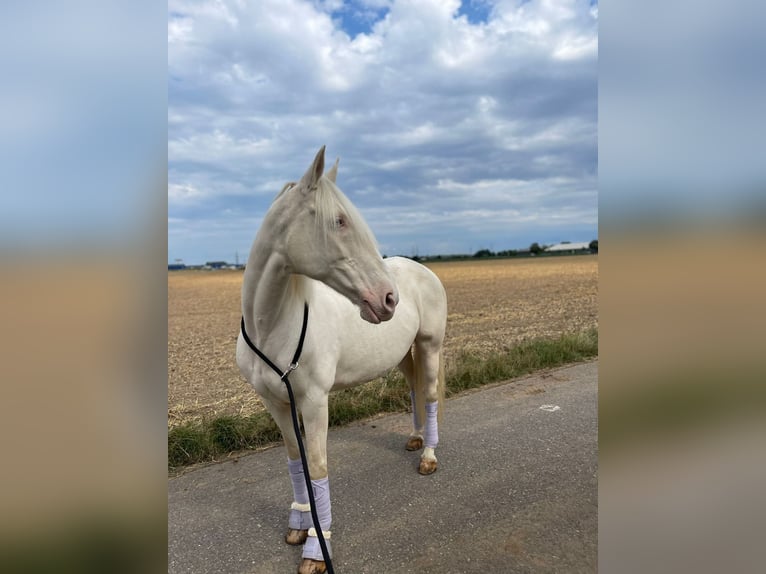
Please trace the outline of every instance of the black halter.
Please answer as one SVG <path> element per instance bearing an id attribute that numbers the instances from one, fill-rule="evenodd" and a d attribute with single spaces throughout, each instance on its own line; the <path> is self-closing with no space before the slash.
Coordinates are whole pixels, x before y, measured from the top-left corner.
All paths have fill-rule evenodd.
<path id="1" fill-rule="evenodd" d="M 286 383 L 291 394 L 291 390 L 287 378 L 288 374 L 298 367 L 298 361 L 301 355 L 306 333 L 309 307 L 308 309 L 308 303 L 305 303 L 302 327 L 298 344 L 292 360 L 287 370 L 283 371 L 278 368 L 267 356 L 258 349 L 250 339 L 246 332 L 245 326 L 244 317 L 241 318 L 241 330 L 244 340 L 253 351 L 273 370 L 280 376 L 280 379 Z"/>
<path id="2" fill-rule="evenodd" d="M 334 574 L 332 563 L 320 525 L 314 496 L 304 446 L 302 441 L 293 392 L 288 378 L 289 374 L 299 366 L 298 361 L 302 352 L 307 326 L 309 307 L 305 302 L 302 327 L 298 344 L 292 360 L 287 369 L 283 372 L 263 353 L 253 344 L 246 332 L 244 318 L 241 319 L 241 332 L 246 343 L 270 368 L 278 374 L 285 385 L 289 396 L 293 426 L 299 448 L 310 505 L 312 519 L 328 573 Z"/>

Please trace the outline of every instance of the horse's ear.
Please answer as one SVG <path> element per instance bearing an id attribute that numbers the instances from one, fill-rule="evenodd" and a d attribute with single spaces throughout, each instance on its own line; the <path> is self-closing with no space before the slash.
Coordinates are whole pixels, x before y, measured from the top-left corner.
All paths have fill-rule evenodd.
<path id="1" fill-rule="evenodd" d="M 323 145 L 318 152 L 312 164 L 301 179 L 301 184 L 307 189 L 315 188 L 317 183 L 322 175 L 324 170 L 324 160 L 325 146 Z"/>
<path id="2" fill-rule="evenodd" d="M 336 158 L 336 160 L 334 164 L 327 173 L 326 176 L 328 179 L 334 183 L 336 183 L 337 171 L 339 162 L 339 158 Z"/>

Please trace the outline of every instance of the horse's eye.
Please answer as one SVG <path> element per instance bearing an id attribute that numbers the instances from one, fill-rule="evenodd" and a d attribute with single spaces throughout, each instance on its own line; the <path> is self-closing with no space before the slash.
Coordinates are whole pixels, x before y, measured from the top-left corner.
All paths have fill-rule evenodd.
<path id="1" fill-rule="evenodd" d="M 335 224 L 336 228 L 344 228 L 346 225 L 346 221 L 344 215 L 340 215 L 336 217 Z"/>

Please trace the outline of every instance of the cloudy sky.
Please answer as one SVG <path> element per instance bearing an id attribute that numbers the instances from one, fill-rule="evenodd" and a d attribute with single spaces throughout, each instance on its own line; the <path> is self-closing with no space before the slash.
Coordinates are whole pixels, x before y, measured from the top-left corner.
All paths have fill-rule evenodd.
<path id="1" fill-rule="evenodd" d="M 232 0 L 170 0 L 168 19 L 168 258 L 192 264 L 212 260 L 244 261 L 261 220 L 283 183 L 300 178 L 321 145 L 327 144 L 327 165 L 340 156 L 338 185 L 365 216 L 385 254 L 421 255 L 459 253 L 527 247 L 531 242 L 588 241 L 597 237 L 597 203 L 598 5 L 595 1 L 535 0 L 528 1 L 450 0 L 262 0 L 251 2 Z"/>

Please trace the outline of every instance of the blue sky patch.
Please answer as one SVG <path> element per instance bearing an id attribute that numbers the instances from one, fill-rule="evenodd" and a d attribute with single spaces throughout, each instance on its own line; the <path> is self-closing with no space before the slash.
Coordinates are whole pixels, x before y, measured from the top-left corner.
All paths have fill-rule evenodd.
<path id="1" fill-rule="evenodd" d="M 353 39 L 360 34 L 367 34 L 371 33 L 375 23 L 383 19 L 390 10 L 386 7 L 378 8 L 365 6 L 357 2 L 344 2 L 343 6 L 339 9 L 331 12 L 332 19 Z"/>
<path id="2" fill-rule="evenodd" d="M 487 0 L 463 0 L 458 11 L 458 15 L 467 17 L 468 21 L 472 24 L 482 24 L 487 22 L 492 9 L 492 4 Z"/>

